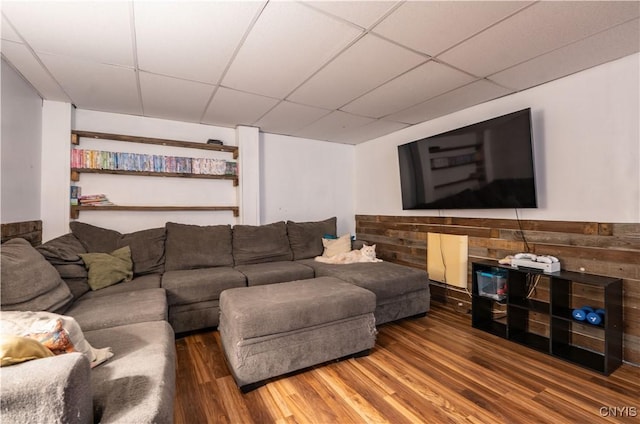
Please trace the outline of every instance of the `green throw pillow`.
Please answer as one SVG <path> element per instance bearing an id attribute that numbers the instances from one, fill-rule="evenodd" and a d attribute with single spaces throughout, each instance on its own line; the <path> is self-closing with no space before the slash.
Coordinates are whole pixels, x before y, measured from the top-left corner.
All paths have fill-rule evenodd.
<path id="1" fill-rule="evenodd" d="M 92 290 L 98 290 L 113 285 L 122 281 L 130 281 L 133 276 L 133 265 L 131 257 L 131 251 L 129 246 L 125 246 L 110 253 L 94 253 L 78 254 L 83 260 L 88 271 L 88 283 Z"/>

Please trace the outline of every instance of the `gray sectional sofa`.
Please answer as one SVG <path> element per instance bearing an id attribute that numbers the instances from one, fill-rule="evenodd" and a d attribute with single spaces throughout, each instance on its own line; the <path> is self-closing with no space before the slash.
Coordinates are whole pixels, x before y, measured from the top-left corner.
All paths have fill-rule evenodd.
<path id="1" fill-rule="evenodd" d="M 323 252 L 322 236 L 336 234 L 336 218 L 322 221 L 298 223 L 289 221 L 258 226 L 236 225 L 199 226 L 167 222 L 165 227 L 125 234 L 79 222 L 71 222 L 71 232 L 37 247 L 40 254 L 57 274 L 69 296 L 62 306 L 59 301 L 48 310 L 73 317 L 80 325 L 88 341 L 96 348 L 110 346 L 115 355 L 105 363 L 90 370 L 83 355 L 70 354 L 27 362 L 0 369 L 3 422 L 39 421 L 48 411 L 53 411 L 59 422 L 172 422 L 175 370 L 174 334 L 219 326 L 220 294 L 227 289 L 325 277 L 334 277 L 370 291 L 376 295 L 375 325 L 428 312 L 430 299 L 427 272 L 387 262 L 331 265 L 312 260 Z M 88 283 L 89 276 L 80 255 L 91 252 L 110 253 L 126 246 L 130 248 L 134 279 L 92 291 Z M 5 274 L 5 245 L 3 245 L 2 310 L 26 310 L 24 302 L 5 303 L 5 294 L 16 286 L 7 284 L 14 277 Z M 57 371 L 49 375 L 44 390 L 42 372 Z M 35 297 L 44 295 L 39 288 Z"/>

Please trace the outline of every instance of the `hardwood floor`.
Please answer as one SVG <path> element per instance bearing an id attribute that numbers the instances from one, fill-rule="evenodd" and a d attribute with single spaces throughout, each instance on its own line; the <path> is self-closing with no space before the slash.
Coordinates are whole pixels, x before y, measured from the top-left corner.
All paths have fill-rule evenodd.
<path id="1" fill-rule="evenodd" d="M 370 356 L 331 363 L 273 381 L 247 394 L 240 392 L 227 368 L 217 330 L 190 335 L 176 341 L 178 361 L 174 423 L 356 423 L 365 422 L 386 423 L 553 423 L 640 422 L 640 368 L 626 364 L 607 377 L 471 328 L 469 318 L 432 303 L 432 310 L 425 318 L 411 319 L 380 326 L 376 345 Z"/>

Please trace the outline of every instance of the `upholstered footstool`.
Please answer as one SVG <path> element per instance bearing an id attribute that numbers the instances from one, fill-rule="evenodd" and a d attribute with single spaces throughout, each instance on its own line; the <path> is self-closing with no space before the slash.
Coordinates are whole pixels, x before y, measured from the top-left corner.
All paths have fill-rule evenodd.
<path id="1" fill-rule="evenodd" d="M 223 291 L 220 296 L 220 322 L 218 327 L 224 351 L 232 374 L 242 391 L 246 392 L 260 386 L 268 379 L 329 361 L 346 357 L 364 355 L 374 346 L 376 334 L 374 312 L 376 304 L 375 295 L 370 291 L 332 277 L 317 278 L 283 283 L 230 289 Z"/>

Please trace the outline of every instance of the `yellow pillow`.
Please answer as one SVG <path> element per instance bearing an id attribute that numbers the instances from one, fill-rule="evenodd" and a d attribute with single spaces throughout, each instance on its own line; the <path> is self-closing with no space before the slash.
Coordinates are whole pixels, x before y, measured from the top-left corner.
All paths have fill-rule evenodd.
<path id="1" fill-rule="evenodd" d="M 0 353 L 1 359 L 0 366 L 7 366 L 35 359 L 50 357 L 55 356 L 52 352 L 39 342 L 31 338 L 12 335 L 0 334 Z"/>
<path id="2" fill-rule="evenodd" d="M 327 239 L 323 238 L 322 241 L 324 247 L 324 251 L 322 256 L 329 257 L 335 256 L 341 253 L 346 253 L 351 251 L 351 239 L 350 234 L 345 234 L 336 239 Z"/>

